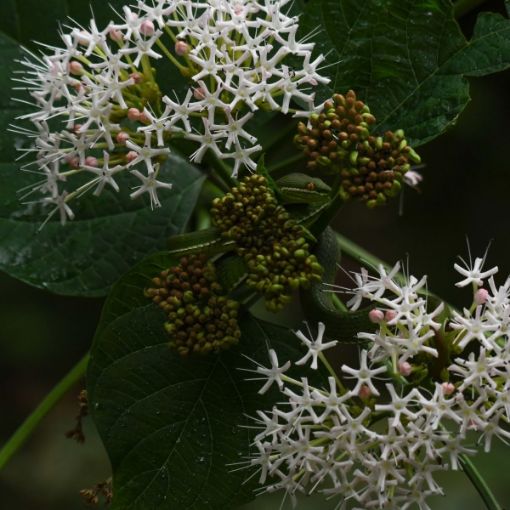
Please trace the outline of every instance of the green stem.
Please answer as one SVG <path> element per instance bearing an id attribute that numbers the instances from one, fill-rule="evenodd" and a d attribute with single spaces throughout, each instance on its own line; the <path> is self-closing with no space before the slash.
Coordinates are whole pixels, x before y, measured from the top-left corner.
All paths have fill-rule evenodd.
<path id="1" fill-rule="evenodd" d="M 141 60 L 142 68 L 144 74 L 147 79 L 153 82 L 155 81 L 154 79 L 154 75 L 152 69 L 151 62 L 148 56 L 144 55 Z"/>
<path id="2" fill-rule="evenodd" d="M 323 352 L 320 352 L 318 356 L 323 365 L 334 378 L 335 379 L 338 386 L 338 388 L 341 392 L 342 394 L 346 394 L 347 390 L 344 385 L 336 371 L 334 370 L 329 362 Z"/>
<path id="3" fill-rule="evenodd" d="M 484 3 L 487 0 L 458 0 L 454 6 L 454 15 L 456 18 L 460 18 Z"/>
<path id="4" fill-rule="evenodd" d="M 219 178 L 222 180 L 231 188 L 237 185 L 238 181 L 232 175 L 232 169 L 221 159 L 211 150 L 209 150 L 206 155 L 206 160 L 210 165 L 217 173 Z"/>
<path id="5" fill-rule="evenodd" d="M 300 152 L 295 154 L 269 167 L 268 170 L 271 173 L 284 169 L 290 166 L 294 166 L 297 163 L 304 159 L 304 154 Z"/>
<path id="6" fill-rule="evenodd" d="M 338 233 L 336 235 L 339 245 L 341 249 L 344 253 L 358 262 L 364 266 L 368 265 L 377 268 L 380 264 L 387 268 L 391 267 L 390 266 L 374 255 L 368 251 L 342 235 Z"/>
<path id="7" fill-rule="evenodd" d="M 23 445 L 30 436 L 34 430 L 48 413 L 60 400 L 75 383 L 84 375 L 89 359 L 89 354 L 87 353 L 71 370 L 50 392 L 33 412 L 20 426 L 0 451 L 0 470 L 6 465 L 11 458 Z"/>
<path id="8" fill-rule="evenodd" d="M 338 298 L 337 294 L 333 293 L 329 293 L 331 294 L 331 298 L 333 303 L 337 309 L 343 312 L 349 312 L 349 310 L 345 304 Z"/>
<path id="9" fill-rule="evenodd" d="M 488 510 L 504 510 L 502 506 L 498 502 L 496 498 L 479 472 L 469 457 L 463 454 L 459 455 L 463 470 L 483 500 Z"/>

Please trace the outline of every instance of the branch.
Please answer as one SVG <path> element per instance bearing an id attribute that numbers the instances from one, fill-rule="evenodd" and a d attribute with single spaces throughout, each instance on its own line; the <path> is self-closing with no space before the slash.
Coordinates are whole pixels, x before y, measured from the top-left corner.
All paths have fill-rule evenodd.
<path id="1" fill-rule="evenodd" d="M 89 359 L 89 354 L 87 353 L 71 370 L 50 392 L 33 412 L 19 427 L 0 451 L 0 470 L 6 465 L 11 458 L 23 445 L 42 420 L 48 413 L 61 399 L 67 392 L 85 373 Z"/>

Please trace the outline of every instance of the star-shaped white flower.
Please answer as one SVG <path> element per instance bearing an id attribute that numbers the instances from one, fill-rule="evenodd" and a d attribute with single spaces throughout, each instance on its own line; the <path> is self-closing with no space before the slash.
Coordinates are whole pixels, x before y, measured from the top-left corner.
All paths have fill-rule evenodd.
<path id="1" fill-rule="evenodd" d="M 357 380 L 356 385 L 350 393 L 357 396 L 364 385 L 370 389 L 371 394 L 378 396 L 379 392 L 372 382 L 372 378 L 377 375 L 387 371 L 385 366 L 380 367 L 373 369 L 369 368 L 367 360 L 368 351 L 364 350 L 361 353 L 360 362 L 360 366 L 358 370 L 352 368 L 344 364 L 341 368 L 342 371 L 350 375 Z"/>
<path id="2" fill-rule="evenodd" d="M 283 387 L 282 375 L 289 369 L 291 365 L 290 360 L 280 367 L 279 364 L 276 352 L 272 349 L 269 350 L 269 355 L 271 366 L 267 368 L 261 365 L 257 366 L 256 373 L 261 374 L 266 379 L 267 379 L 263 387 L 257 393 L 262 394 L 266 393 L 273 383 L 276 383 L 280 389 Z"/>
<path id="3" fill-rule="evenodd" d="M 96 188 L 93 193 L 95 196 L 99 196 L 102 192 L 106 184 L 110 185 L 117 193 L 119 190 L 119 186 L 113 178 L 115 174 L 123 170 L 125 167 L 118 165 L 111 168 L 109 165 L 110 158 L 110 154 L 104 150 L 104 162 L 102 168 L 93 167 L 87 165 L 83 166 L 83 169 L 96 175 L 97 176 L 93 181 L 98 183 Z"/>
<path id="4" fill-rule="evenodd" d="M 325 324 L 319 321 L 318 328 L 318 333 L 316 339 L 311 339 L 305 336 L 305 334 L 300 330 L 294 333 L 305 345 L 309 349 L 305 356 L 295 363 L 298 365 L 303 365 L 310 359 L 312 360 L 311 367 L 314 370 L 318 368 L 318 357 L 321 352 L 335 346 L 339 342 L 333 341 L 323 343 L 323 339 L 325 331 Z"/>
<path id="5" fill-rule="evenodd" d="M 146 176 L 137 170 L 132 170 L 131 173 L 137 177 L 142 183 L 135 192 L 130 194 L 131 199 L 135 199 L 144 193 L 148 193 L 150 198 L 151 208 L 157 207 L 161 207 L 161 204 L 157 195 L 157 188 L 172 189 L 172 183 L 165 183 L 157 180 L 158 170 Z"/>
<path id="6" fill-rule="evenodd" d="M 477 257 L 473 263 L 470 261 L 469 265 L 464 259 L 460 259 L 464 265 L 464 267 L 456 263 L 454 265 L 454 269 L 466 278 L 454 284 L 458 287 L 464 287 L 471 284 L 475 284 L 476 286 L 480 286 L 483 284 L 483 280 L 497 273 L 498 271 L 498 266 L 494 267 L 486 271 L 483 271 L 483 266 L 485 262 L 485 255 L 483 258 Z"/>

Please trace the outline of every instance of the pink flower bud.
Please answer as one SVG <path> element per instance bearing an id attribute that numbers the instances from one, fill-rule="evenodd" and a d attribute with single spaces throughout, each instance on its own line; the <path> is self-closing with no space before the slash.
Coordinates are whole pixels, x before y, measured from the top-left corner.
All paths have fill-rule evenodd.
<path id="1" fill-rule="evenodd" d="M 78 168 L 79 166 L 79 158 L 77 157 L 66 157 L 66 161 L 72 169 L 73 168 Z"/>
<path id="2" fill-rule="evenodd" d="M 184 41 L 177 41 L 175 44 L 175 53 L 180 56 L 184 56 L 188 54 L 190 50 L 190 48 L 188 44 Z"/>
<path id="3" fill-rule="evenodd" d="M 441 386 L 442 388 L 443 393 L 448 396 L 453 394 L 455 391 L 455 387 L 452 383 L 448 382 L 443 382 Z"/>
<path id="4" fill-rule="evenodd" d="M 480 288 L 475 292 L 474 297 L 474 301 L 477 305 L 481 305 L 485 304 L 488 300 L 489 296 L 489 292 L 484 288 Z"/>
<path id="5" fill-rule="evenodd" d="M 135 151 L 131 151 L 127 153 L 126 158 L 129 163 L 137 159 L 138 155 Z"/>
<path id="6" fill-rule="evenodd" d="M 402 376 L 407 377 L 412 373 L 412 365 L 405 361 L 403 362 L 399 362 L 398 364 L 398 368 L 399 372 Z"/>
<path id="7" fill-rule="evenodd" d="M 145 112 L 146 111 L 144 111 L 140 113 L 140 119 L 139 117 L 140 122 L 147 124 L 150 123 L 150 119 L 149 118 Z"/>
<path id="8" fill-rule="evenodd" d="M 119 144 L 124 145 L 129 138 L 130 138 L 128 134 L 124 132 L 119 132 L 116 137 L 116 140 Z"/>
<path id="9" fill-rule="evenodd" d="M 76 90 L 74 91 L 78 92 L 78 93 L 84 89 L 84 87 L 83 83 L 79 82 L 77 82 L 72 85 L 72 87 Z"/>
<path id="10" fill-rule="evenodd" d="M 153 22 L 149 20 L 146 20 L 141 23 L 140 27 L 140 31 L 143 35 L 148 36 L 152 36 L 155 32 L 155 27 Z"/>
<path id="11" fill-rule="evenodd" d="M 141 112 L 136 108 L 130 108 L 128 111 L 127 115 L 129 120 L 136 121 L 140 120 Z"/>
<path id="12" fill-rule="evenodd" d="M 369 313 L 369 320 L 373 323 L 377 324 L 382 322 L 383 321 L 385 316 L 383 311 L 382 311 L 378 309 L 372 309 Z"/>
<path id="13" fill-rule="evenodd" d="M 71 61 L 68 66 L 69 72 L 72 74 L 77 75 L 81 75 L 83 72 L 83 67 L 81 63 L 77 61 Z"/>
<path id="14" fill-rule="evenodd" d="M 123 33 L 119 30 L 112 27 L 109 30 L 109 36 L 111 40 L 118 42 L 122 41 L 124 38 L 124 37 Z"/>
<path id="15" fill-rule="evenodd" d="M 389 322 L 393 320 L 397 317 L 397 312 L 394 310 L 387 310 L 385 313 L 385 318 L 387 322 Z"/>
<path id="16" fill-rule="evenodd" d="M 136 72 L 130 74 L 130 78 L 137 84 L 141 83 L 143 80 L 143 74 Z"/>
<path id="17" fill-rule="evenodd" d="M 193 94 L 194 98 L 198 100 L 202 100 L 205 99 L 206 95 L 205 96 L 205 91 L 202 87 L 198 87 L 194 89 Z"/>
<path id="18" fill-rule="evenodd" d="M 238 3 L 236 5 L 235 3 L 234 9 L 233 9 L 236 16 L 240 16 L 244 11 L 243 5 Z"/>
<path id="19" fill-rule="evenodd" d="M 362 385 L 360 388 L 358 395 L 361 399 L 365 400 L 371 397 L 371 392 L 370 388 L 366 385 Z"/>
<path id="20" fill-rule="evenodd" d="M 97 167 L 98 165 L 98 159 L 92 156 L 88 156 L 85 160 L 85 164 L 88 166 L 93 167 Z"/>
<path id="21" fill-rule="evenodd" d="M 75 124 L 72 129 L 73 132 L 77 134 L 78 132 L 79 134 L 83 126 L 82 124 Z"/>

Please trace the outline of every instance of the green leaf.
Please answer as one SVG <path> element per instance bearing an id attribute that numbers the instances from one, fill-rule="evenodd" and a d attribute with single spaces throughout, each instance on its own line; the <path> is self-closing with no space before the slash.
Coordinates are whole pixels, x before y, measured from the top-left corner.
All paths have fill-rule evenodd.
<path id="1" fill-rule="evenodd" d="M 128 180 L 124 180 L 123 192 L 118 194 L 107 192 L 100 197 L 83 197 L 77 205 L 78 211 L 77 218 L 63 226 L 57 221 L 50 221 L 41 229 L 42 216 L 33 213 L 33 205 L 22 206 L 13 201 L 14 190 L 21 188 L 34 177 L 25 174 L 12 165 L 0 165 L 0 265 L 0 269 L 17 278 L 38 287 L 46 288 L 54 292 L 68 295 L 99 296 L 106 295 L 111 285 L 136 262 L 152 251 L 163 249 L 169 237 L 181 231 L 188 222 L 203 181 L 200 172 L 177 156 L 171 156 L 161 168 L 160 176 L 164 181 L 173 183 L 172 190 L 161 192 L 162 207 L 152 211 L 147 200 L 130 201 L 129 197 Z"/>
<path id="2" fill-rule="evenodd" d="M 267 363 L 267 346 L 274 346 L 282 360 L 297 358 L 296 339 L 289 331 L 245 316 L 241 323 L 242 333 L 240 347 L 219 355 L 183 358 L 169 349 L 167 336 L 163 329 L 164 313 L 153 304 L 133 310 L 118 318 L 103 330 L 95 344 L 88 376 L 88 385 L 93 417 L 109 455 L 113 469 L 114 495 L 112 510 L 174 510 L 227 510 L 252 499 L 255 482 L 242 485 L 250 473 L 244 470 L 234 472 L 234 464 L 247 458 L 252 438 L 250 430 L 241 426 L 248 424 L 247 415 L 254 415 L 258 409 L 270 409 L 269 401 L 257 395 L 257 385 L 245 380 L 246 375 L 238 368 L 253 368 L 253 364 L 242 355 Z"/>
<path id="3" fill-rule="evenodd" d="M 0 7 L 0 30 L 22 43 L 29 43 L 37 41 L 47 44 L 55 44 L 60 40 L 59 29 L 62 24 L 71 23 L 68 18 L 71 18 L 84 26 L 88 25 L 88 22 L 92 16 L 92 11 L 100 28 L 111 20 L 115 19 L 116 15 L 110 6 L 122 13 L 122 5 L 130 5 L 124 0 L 112 0 L 108 1 L 100 0 L 45 0 L 43 8 L 40 0 L 2 0 Z"/>
<path id="4" fill-rule="evenodd" d="M 118 281 L 113 286 L 105 301 L 98 326 L 96 331 L 95 338 L 98 338 L 103 329 L 116 319 L 136 308 L 147 306 L 148 301 L 144 294 L 143 290 L 151 285 L 151 279 L 167 268 L 177 265 L 179 261 L 179 257 L 174 257 L 166 251 L 154 253 L 146 257 L 134 266 Z"/>
<path id="5" fill-rule="evenodd" d="M 454 123 L 469 101 L 469 85 L 466 76 L 480 76 L 510 67 L 510 21 L 498 14 L 482 13 L 479 17 L 473 38 L 467 42 L 454 19 L 450 0 L 368 0 L 361 2 L 357 0 L 313 0 L 307 4 L 306 12 L 302 19 L 303 33 L 321 27 L 314 38 L 321 52 L 326 53 L 334 50 L 327 60 L 333 65 L 323 71 L 332 79 L 331 83 L 321 91 L 322 98 L 331 95 L 332 91 L 343 92 L 353 88 L 369 106 L 379 122 L 377 127 L 380 131 L 403 128 L 412 144 L 420 145 L 436 137 Z"/>
<path id="6" fill-rule="evenodd" d="M 167 335 L 163 327 L 165 316 L 161 309 L 144 297 L 143 291 L 154 275 L 178 262 L 166 252 L 147 257 L 116 283 L 107 299 L 92 350 L 87 380 L 92 415 L 112 463 L 114 486 L 113 510 L 228 510 L 252 499 L 256 477 L 249 483 L 243 484 L 252 471 L 233 471 L 249 454 L 253 431 L 242 426 L 248 424 L 247 416 L 254 416 L 257 410 L 269 410 L 278 398 L 278 391 L 262 396 L 258 395 L 259 382 L 247 381 L 250 375 L 238 368 L 253 369 L 254 365 L 245 356 L 267 365 L 267 348 L 274 347 L 282 363 L 302 356 L 301 348 L 292 331 L 255 319 L 247 313 L 240 318 L 242 336 L 239 346 L 219 355 L 181 357 L 169 348 Z M 322 373 L 309 374 L 316 385 L 325 382 Z"/>

